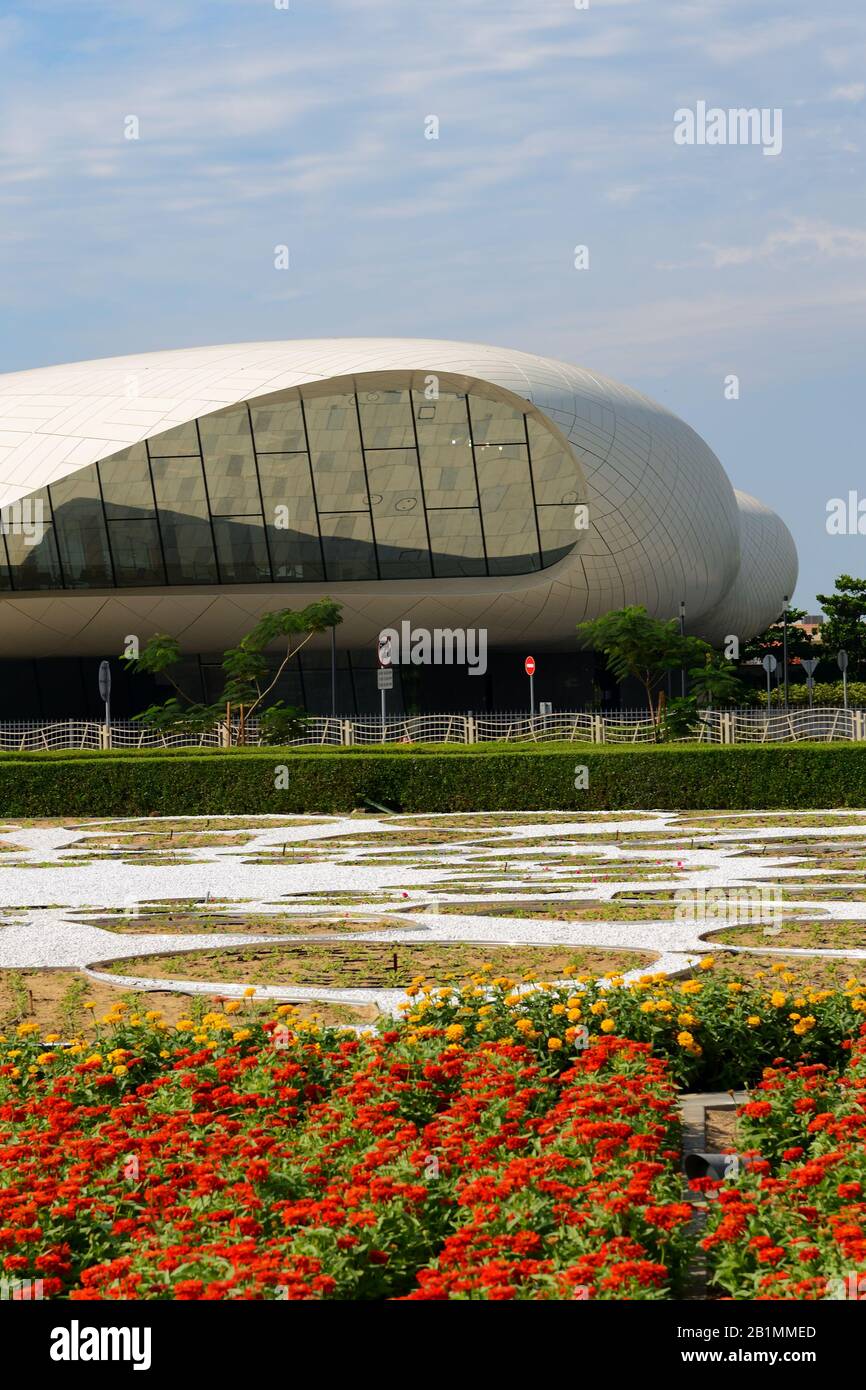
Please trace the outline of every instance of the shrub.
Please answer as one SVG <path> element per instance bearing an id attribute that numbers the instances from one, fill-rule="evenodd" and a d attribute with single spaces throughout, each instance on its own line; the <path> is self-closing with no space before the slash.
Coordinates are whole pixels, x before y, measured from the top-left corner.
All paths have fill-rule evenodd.
<path id="1" fill-rule="evenodd" d="M 297 749 L 173 750 L 162 752 L 68 752 L 0 755 L 0 814 L 9 817 L 345 812 L 369 803 L 404 812 L 647 809 L 751 809 L 866 806 L 866 744 L 828 744 L 640 747 L 557 744 L 542 746 L 495 745 L 328 750 Z M 574 788 L 579 766 L 588 769 L 588 788 Z"/>
<path id="2" fill-rule="evenodd" d="M 812 692 L 814 704 L 842 707 L 844 695 L 843 684 L 840 680 L 833 682 L 816 682 Z M 849 681 L 847 690 L 849 707 L 866 707 L 866 682 Z M 809 705 L 809 692 L 805 683 L 789 683 L 788 703 L 799 708 Z M 784 706 L 784 692 L 774 688 L 771 692 L 771 710 Z M 755 701 L 766 708 L 767 702 L 766 689 L 754 691 Z"/>

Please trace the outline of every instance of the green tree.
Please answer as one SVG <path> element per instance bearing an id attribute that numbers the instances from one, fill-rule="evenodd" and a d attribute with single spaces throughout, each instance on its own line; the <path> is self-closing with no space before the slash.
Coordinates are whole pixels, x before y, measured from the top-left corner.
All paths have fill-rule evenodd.
<path id="1" fill-rule="evenodd" d="M 744 663 L 762 659 L 765 654 L 772 652 L 781 662 L 784 643 L 784 626 L 781 612 L 779 618 L 763 632 L 745 642 L 741 648 L 740 661 Z M 818 654 L 815 641 L 810 633 L 793 625 L 808 616 L 805 609 L 788 608 L 788 650 L 789 662 L 793 657 L 807 658 Z"/>
<path id="2" fill-rule="evenodd" d="M 825 620 L 821 632 L 821 644 L 828 656 L 834 658 L 838 650 L 845 650 L 849 657 L 849 677 L 866 677 L 866 581 L 843 574 L 835 582 L 835 593 L 828 595 L 817 594 L 817 598 L 825 615 Z"/>
<path id="3" fill-rule="evenodd" d="M 226 651 L 222 665 L 225 677 L 221 695 L 211 706 L 197 701 L 182 688 L 171 670 L 182 660 L 179 640 L 166 634 L 155 634 L 136 657 L 123 657 L 130 670 L 165 678 L 176 693 L 164 703 L 153 705 L 136 717 L 158 729 L 182 727 L 197 730 L 212 726 L 225 716 L 227 706 L 240 711 L 239 742 L 244 742 L 246 720 L 259 715 L 262 735 L 267 742 L 279 742 L 296 735 L 306 717 L 303 710 L 269 699 L 287 665 L 313 637 L 341 623 L 341 606 L 329 599 L 321 599 L 301 610 L 285 609 L 266 613 L 236 647 Z M 280 654 L 274 671 L 271 650 L 278 645 Z"/>
<path id="4" fill-rule="evenodd" d="M 608 613 L 599 618 L 579 624 L 577 629 L 585 645 L 605 654 L 610 671 L 619 682 L 631 676 L 643 686 L 650 714 L 658 728 L 658 717 L 654 704 L 654 693 L 670 671 L 697 665 L 713 650 L 702 639 L 680 635 L 678 619 L 663 621 L 650 617 L 643 606 L 635 605 Z"/>
<path id="5" fill-rule="evenodd" d="M 697 705 L 714 706 L 734 704 L 741 699 L 743 690 L 742 682 L 736 676 L 731 663 L 719 653 L 707 651 L 704 663 L 689 669 L 690 691 Z"/>

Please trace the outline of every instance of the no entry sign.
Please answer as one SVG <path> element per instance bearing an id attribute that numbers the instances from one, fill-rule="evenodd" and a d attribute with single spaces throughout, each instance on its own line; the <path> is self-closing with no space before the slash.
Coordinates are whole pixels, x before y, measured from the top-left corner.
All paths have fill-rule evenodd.
<path id="1" fill-rule="evenodd" d="M 526 657 L 524 665 L 526 673 L 530 677 L 534 675 L 536 668 L 536 663 L 534 657 L 530 655 Z"/>

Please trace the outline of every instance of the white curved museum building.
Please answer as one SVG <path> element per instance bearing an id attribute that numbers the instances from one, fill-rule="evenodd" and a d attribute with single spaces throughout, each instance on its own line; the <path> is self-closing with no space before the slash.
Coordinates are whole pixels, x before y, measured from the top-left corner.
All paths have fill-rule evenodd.
<path id="1" fill-rule="evenodd" d="M 265 611 L 330 595 L 343 606 L 340 651 L 374 651 L 378 632 L 406 621 L 419 628 L 484 628 L 490 649 L 574 653 L 577 622 L 637 602 L 662 619 L 677 616 L 684 602 L 687 629 L 717 642 L 732 633 L 745 640 L 775 619 L 797 580 L 797 556 L 790 533 L 775 512 L 733 487 L 715 454 L 687 424 L 643 395 L 583 368 L 526 353 L 469 343 L 394 339 L 337 339 L 256 343 L 164 351 L 0 375 L 0 659 L 90 658 L 118 655 L 128 634 L 173 633 L 191 657 L 223 652 Z"/>

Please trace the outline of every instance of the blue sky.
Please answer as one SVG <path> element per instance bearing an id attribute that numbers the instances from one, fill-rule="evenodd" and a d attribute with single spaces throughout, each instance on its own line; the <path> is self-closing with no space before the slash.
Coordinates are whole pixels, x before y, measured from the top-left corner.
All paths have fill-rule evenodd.
<path id="1" fill-rule="evenodd" d="M 866 575 L 866 539 L 826 534 L 826 502 L 866 485 L 862 440 L 866 323 L 866 9 L 861 0 L 591 0 L 583 11 L 570 0 L 291 0 L 287 11 L 263 0 L 28 0 L 0 20 L 0 370 L 198 343 L 332 335 L 438 336 L 492 342 L 563 358 L 624 380 L 675 409 L 709 441 L 735 482 L 781 511 L 796 537 L 802 562 L 796 602 L 809 609 L 842 571 Z M 782 108 L 784 144 L 778 159 L 753 146 L 679 147 L 673 140 L 674 112 L 703 100 L 711 106 Z M 290 270 L 274 269 L 274 246 L 289 246 Z M 740 400 L 724 399 L 724 378 L 740 377 Z M 577 244 L 589 246 L 590 269 L 573 269 Z M 439 117 L 439 140 L 425 140 L 425 117 Z M 129 115 L 139 118 L 140 139 L 123 138 Z"/>

